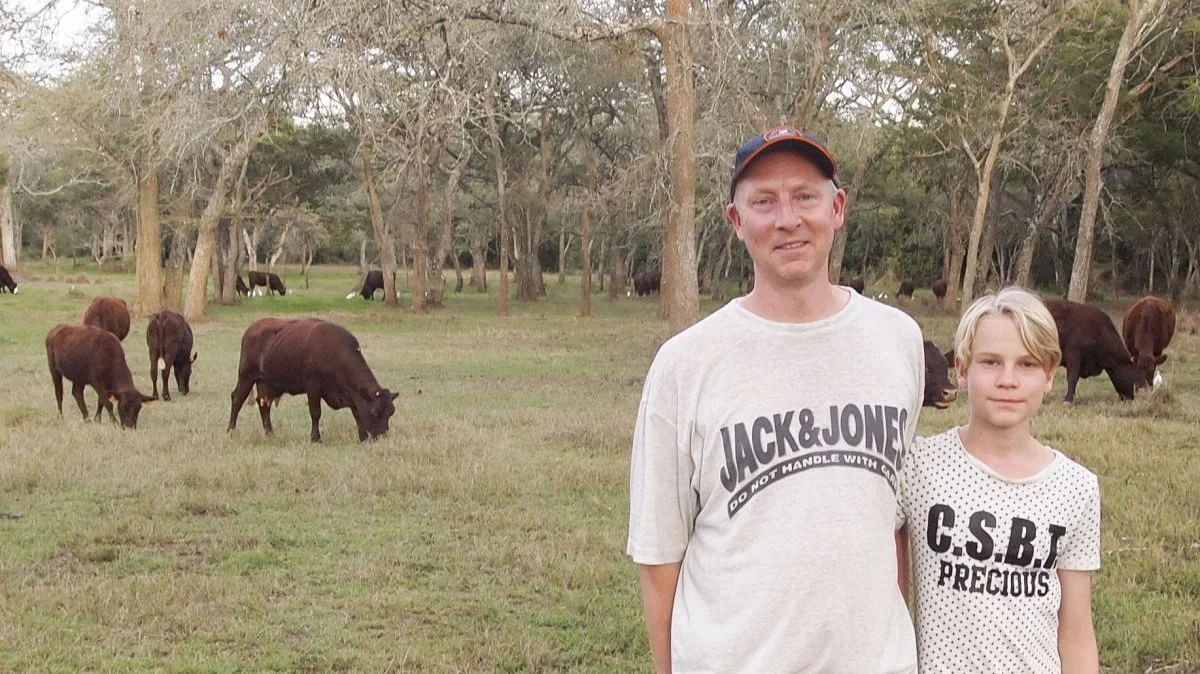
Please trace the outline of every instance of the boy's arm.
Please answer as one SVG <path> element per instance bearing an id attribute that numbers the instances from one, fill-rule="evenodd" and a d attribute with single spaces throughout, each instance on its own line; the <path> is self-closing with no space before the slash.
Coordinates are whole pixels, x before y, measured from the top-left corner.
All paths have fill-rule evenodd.
<path id="1" fill-rule="evenodd" d="M 1091 573 L 1087 571 L 1060 570 L 1058 572 L 1061 588 L 1061 602 L 1059 612 L 1058 647 L 1063 674 L 1097 674 L 1099 670 L 1098 648 L 1093 626 L 1091 604 Z"/>
<path id="2" fill-rule="evenodd" d="M 897 560 L 898 584 L 905 602 L 910 604 L 909 568 L 908 543 L 908 533 L 907 524 L 896 531 L 895 537 Z"/>
<path id="3" fill-rule="evenodd" d="M 671 628 L 674 599 L 681 569 L 681 562 L 661 565 L 638 565 L 642 591 L 646 624 L 655 672 L 659 674 L 671 674 Z"/>

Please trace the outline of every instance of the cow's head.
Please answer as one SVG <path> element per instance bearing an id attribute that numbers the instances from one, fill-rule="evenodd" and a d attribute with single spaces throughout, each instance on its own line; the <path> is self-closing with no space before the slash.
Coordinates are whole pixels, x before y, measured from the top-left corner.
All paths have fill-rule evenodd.
<path id="1" fill-rule="evenodd" d="M 933 342 L 924 340 L 925 382 L 923 406 L 930 406 L 940 409 L 945 409 L 957 398 L 957 389 L 950 380 L 948 356 L 952 358 L 952 353 L 943 354 Z"/>
<path id="2" fill-rule="evenodd" d="M 389 421 L 396 411 L 394 403 L 400 393 L 393 393 L 386 389 L 379 388 L 372 390 L 365 387 L 359 391 L 361 397 L 358 407 L 359 412 L 358 421 L 360 438 L 375 438 L 386 434 L 389 429 Z"/>
<path id="3" fill-rule="evenodd" d="M 1140 352 L 1136 349 L 1130 350 L 1131 360 L 1135 366 L 1137 371 L 1136 388 L 1139 390 L 1149 387 L 1158 365 L 1161 365 L 1166 359 L 1166 355 L 1162 354 L 1157 357 L 1154 356 L 1152 352 Z"/>
<path id="4" fill-rule="evenodd" d="M 183 365 L 177 365 L 175 369 L 177 385 L 182 395 L 187 395 L 190 391 L 190 379 L 192 372 L 192 367 L 198 356 L 198 352 L 195 352 L 190 359 L 184 361 Z"/>
<path id="5" fill-rule="evenodd" d="M 1107 370 L 1110 380 L 1122 401 L 1134 400 L 1136 389 L 1145 386 L 1140 383 L 1141 375 L 1132 358 L 1128 361 L 1120 362 L 1114 367 Z"/>
<path id="6" fill-rule="evenodd" d="M 122 426 L 129 429 L 136 429 L 139 416 L 144 404 L 153 401 L 153 397 L 144 395 L 135 389 L 128 389 L 109 395 L 116 400 L 118 413 Z"/>

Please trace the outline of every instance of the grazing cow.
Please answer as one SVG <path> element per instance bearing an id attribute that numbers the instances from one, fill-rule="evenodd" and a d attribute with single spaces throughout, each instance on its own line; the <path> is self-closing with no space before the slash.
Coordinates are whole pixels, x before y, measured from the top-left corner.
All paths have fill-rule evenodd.
<path id="1" fill-rule="evenodd" d="M 235 290 L 237 294 L 244 296 L 248 296 L 250 292 L 250 288 L 246 284 L 240 274 L 236 278 Z"/>
<path id="2" fill-rule="evenodd" d="M 248 271 L 249 286 L 252 288 L 263 287 L 267 289 L 267 294 L 269 295 L 277 293 L 285 296 L 287 292 L 283 282 L 277 274 L 270 272 L 266 272 Z"/>
<path id="3" fill-rule="evenodd" d="M 637 272 L 633 278 L 634 290 L 639 297 L 646 296 L 659 292 L 661 284 L 661 271 L 657 270 Z"/>
<path id="4" fill-rule="evenodd" d="M 852 289 L 861 295 L 865 289 L 865 279 L 861 276 L 856 276 L 851 279 L 844 285 Z"/>
<path id="5" fill-rule="evenodd" d="M 0 293 L 7 291 L 17 295 L 19 289 L 17 284 L 6 267 L 0 265 Z"/>
<path id="6" fill-rule="evenodd" d="M 1170 303 L 1157 297 L 1147 296 L 1130 307 L 1123 320 L 1122 332 L 1125 344 L 1138 371 L 1137 388 L 1145 388 L 1153 380 L 1156 368 L 1166 360 L 1163 350 L 1169 345 L 1176 327 L 1176 317 L 1174 309 Z"/>
<path id="7" fill-rule="evenodd" d="M 939 303 L 943 302 L 947 293 L 947 283 L 945 279 L 938 279 L 932 283 L 931 289 L 936 299 Z"/>
<path id="8" fill-rule="evenodd" d="M 360 441 L 382 435 L 388 431 L 389 419 L 395 412 L 394 400 L 400 395 L 381 387 L 363 357 L 357 339 L 341 326 L 318 319 L 310 318 L 290 320 L 267 318 L 253 323 L 243 335 L 237 384 L 231 395 L 232 405 L 228 431 L 234 430 L 239 412 L 249 395 L 251 387 L 257 386 L 256 398 L 264 430 L 268 435 L 273 433 L 269 409 L 285 394 L 307 394 L 311 421 L 311 441 L 321 442 L 319 426 L 322 399 L 334 411 L 349 406 L 356 421 Z"/>
<path id="9" fill-rule="evenodd" d="M 902 298 L 911 299 L 916 287 L 915 282 L 910 279 L 903 279 L 900 284 L 899 289 L 896 294 L 897 299 Z"/>
<path id="10" fill-rule="evenodd" d="M 367 300 L 373 300 L 375 291 L 384 289 L 384 278 L 381 270 L 370 270 L 366 276 L 360 293 L 363 298 Z M 393 272 L 393 284 L 395 284 L 395 276 Z M 354 297 L 353 293 L 348 297 Z"/>
<path id="11" fill-rule="evenodd" d="M 1057 299 L 1044 301 L 1056 323 L 1062 355 L 1061 364 L 1067 368 L 1067 389 L 1064 401 L 1069 404 L 1073 402 L 1078 378 L 1087 378 L 1106 372 L 1121 400 L 1133 400 L 1138 374 L 1127 349 L 1110 317 L 1099 307 Z"/>
<path id="12" fill-rule="evenodd" d="M 173 368 L 178 389 L 183 396 L 190 392 L 190 378 L 193 364 L 198 354 L 192 354 L 193 340 L 193 333 L 184 317 L 176 312 L 165 310 L 151 316 L 147 328 L 146 339 L 149 350 L 150 371 L 153 388 L 153 399 L 159 398 L 157 377 L 161 368 L 163 399 L 169 401 L 171 397 L 169 392 L 168 381 L 169 373 Z"/>
<path id="13" fill-rule="evenodd" d="M 953 353 L 943 354 L 932 341 L 924 340 L 925 385 L 924 392 L 923 406 L 945 409 L 957 398 L 957 387 L 952 384 L 949 377 L 949 371 L 953 357 Z"/>
<path id="14" fill-rule="evenodd" d="M 128 334 L 130 330 L 130 313 L 127 303 L 122 299 L 114 297 L 97 297 L 90 304 L 84 315 L 83 324 L 101 328 L 113 334 L 119 340 L 123 340 Z"/>
<path id="15" fill-rule="evenodd" d="M 95 417 L 98 421 L 103 410 L 107 410 L 110 419 L 116 422 L 111 403 L 116 400 L 121 425 L 125 428 L 136 428 L 139 415 L 144 404 L 154 399 L 140 393 L 136 388 L 121 345 L 117 338 L 107 331 L 93 326 L 59 324 L 49 332 L 45 342 L 49 368 L 55 391 L 58 412 L 62 416 L 63 382 L 64 377 L 72 382 L 72 393 L 84 419 L 89 419 L 83 395 L 85 385 L 92 386 L 99 398 Z"/>

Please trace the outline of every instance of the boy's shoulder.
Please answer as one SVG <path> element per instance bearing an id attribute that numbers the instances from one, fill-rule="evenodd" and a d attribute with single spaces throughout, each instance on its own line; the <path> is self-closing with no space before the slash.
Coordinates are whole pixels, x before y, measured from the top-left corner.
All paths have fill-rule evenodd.
<path id="1" fill-rule="evenodd" d="M 1061 463 L 1056 476 L 1065 482 L 1075 485 L 1080 489 L 1089 491 L 1094 489 L 1098 491 L 1098 476 L 1092 471 L 1055 448 L 1051 448 L 1055 453 Z"/>

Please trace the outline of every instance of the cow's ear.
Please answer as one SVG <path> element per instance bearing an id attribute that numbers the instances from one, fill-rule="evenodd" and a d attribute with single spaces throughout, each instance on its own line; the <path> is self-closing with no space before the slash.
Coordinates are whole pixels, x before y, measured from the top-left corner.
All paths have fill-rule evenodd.
<path id="1" fill-rule="evenodd" d="M 147 404 L 151 403 L 156 400 L 154 397 L 145 395 L 146 394 L 141 394 L 141 399 L 143 404 Z"/>
<path id="2" fill-rule="evenodd" d="M 116 394 L 112 392 L 109 392 L 107 396 L 107 401 L 112 402 L 117 401 L 118 398 Z"/>
<path id="3" fill-rule="evenodd" d="M 949 350 L 943 354 L 950 368 L 954 368 L 955 356 L 955 350 Z"/>
<path id="4" fill-rule="evenodd" d="M 392 393 L 391 394 L 391 400 L 394 401 L 398 398 L 400 394 L 398 392 L 394 392 Z"/>
<path id="5" fill-rule="evenodd" d="M 193 363 L 197 360 L 198 356 L 198 352 L 195 352 L 189 362 L 189 364 Z"/>
<path id="6" fill-rule="evenodd" d="M 1156 360 L 1156 364 L 1160 365 L 1164 363 L 1167 358 L 1167 354 L 1160 354 Z"/>

